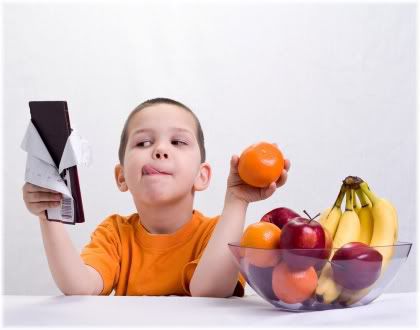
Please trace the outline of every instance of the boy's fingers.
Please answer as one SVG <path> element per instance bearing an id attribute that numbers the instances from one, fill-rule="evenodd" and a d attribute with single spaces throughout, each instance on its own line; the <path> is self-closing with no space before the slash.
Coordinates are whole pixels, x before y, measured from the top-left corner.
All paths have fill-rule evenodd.
<path id="1" fill-rule="evenodd" d="M 37 203 L 29 203 L 28 206 L 30 210 L 34 213 L 38 214 L 44 211 L 49 208 L 54 208 L 60 206 L 60 202 L 39 202 Z"/>
<path id="2" fill-rule="evenodd" d="M 285 159 L 285 162 L 284 167 L 286 171 L 289 171 L 291 163 L 290 162 L 288 159 Z"/>
<path id="3" fill-rule="evenodd" d="M 286 170 L 283 170 L 282 174 L 276 183 L 276 186 L 279 187 L 283 185 L 284 185 L 287 180 L 287 177 L 288 175 Z"/>
<path id="4" fill-rule="evenodd" d="M 27 201 L 30 203 L 44 202 L 55 201 L 59 201 L 62 199 L 61 194 L 46 192 L 33 192 L 27 194 Z"/>
<path id="5" fill-rule="evenodd" d="M 275 191 L 277 187 L 276 188 L 276 184 L 277 183 L 273 182 L 264 190 L 264 197 L 267 198 L 271 196 Z"/>
<path id="6" fill-rule="evenodd" d="M 25 190 L 28 192 L 44 192 L 57 193 L 56 191 L 52 190 L 42 187 L 32 184 L 27 182 L 23 187 L 23 190 Z"/>
<path id="7" fill-rule="evenodd" d="M 237 165 L 238 167 L 239 157 L 237 155 L 233 155 L 231 158 L 230 164 L 231 166 L 231 172 L 235 174 L 239 173 L 238 172 Z"/>
<path id="8" fill-rule="evenodd" d="M 270 188 L 271 193 L 270 195 L 272 194 L 276 191 L 277 187 L 275 182 L 271 183 L 269 188 Z"/>

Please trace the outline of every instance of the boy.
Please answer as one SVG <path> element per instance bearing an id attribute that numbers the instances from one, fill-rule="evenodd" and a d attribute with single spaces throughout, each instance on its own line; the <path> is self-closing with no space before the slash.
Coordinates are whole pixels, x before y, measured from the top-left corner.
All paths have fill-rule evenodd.
<path id="1" fill-rule="evenodd" d="M 244 284 L 228 248 L 228 242 L 239 241 L 242 235 L 247 207 L 250 202 L 266 199 L 280 186 L 285 183 L 290 162 L 286 160 L 286 167 L 278 181 L 263 189 L 249 187 L 239 177 L 237 167 L 239 157 L 235 155 L 231 158 L 230 169 L 222 214 L 218 217 L 208 218 L 193 208 L 194 193 L 208 188 L 211 176 L 211 167 L 205 160 L 204 138 L 200 123 L 192 111 L 184 105 L 171 99 L 157 98 L 141 103 L 127 118 L 121 137 L 119 152 L 119 163 L 115 168 L 115 180 L 120 191 L 131 193 L 137 212 L 129 216 L 111 215 L 98 226 L 80 255 L 73 245 L 62 223 L 45 220 L 45 209 L 60 205 L 61 196 L 55 192 L 26 183 L 23 187 L 23 197 L 28 210 L 39 217 L 43 241 L 50 269 L 57 286 L 66 295 L 108 295 L 115 289 L 115 295 L 183 295 L 217 297 L 244 296 Z"/>

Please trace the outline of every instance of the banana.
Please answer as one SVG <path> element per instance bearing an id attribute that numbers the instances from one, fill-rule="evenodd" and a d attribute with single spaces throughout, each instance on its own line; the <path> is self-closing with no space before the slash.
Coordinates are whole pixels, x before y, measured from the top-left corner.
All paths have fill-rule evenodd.
<path id="1" fill-rule="evenodd" d="M 378 250 L 383 256 L 381 272 L 381 277 L 392 257 L 394 248 L 390 246 L 384 247 L 387 245 L 393 245 L 397 242 L 398 236 L 398 216 L 395 207 L 388 201 L 382 198 L 377 197 L 370 189 L 367 183 L 364 182 L 360 184 L 360 189 L 356 191 L 363 204 L 370 201 L 366 200 L 366 196 L 371 200 L 372 206 L 364 207 L 370 209 L 372 220 L 366 220 L 362 214 L 360 218 L 362 229 L 368 231 L 371 225 L 372 229 L 371 239 L 368 244 Z M 341 294 L 338 300 L 342 305 L 349 306 L 358 302 L 370 292 L 375 285 L 375 283 L 368 287 L 360 290 L 352 290 L 344 289 Z M 370 225 L 370 221 L 373 223 Z"/>
<path id="2" fill-rule="evenodd" d="M 373 228 L 373 219 L 371 214 L 371 210 L 372 206 L 368 198 L 364 194 L 360 188 L 355 191 L 361 203 L 361 207 L 357 212 L 360 222 L 360 231 L 359 238 L 356 240 L 363 243 L 369 245 L 371 240 Z M 371 291 L 371 287 L 359 290 L 352 290 L 344 288 L 341 293 L 337 301 L 341 304 L 345 306 L 351 305 L 359 301 Z"/>
<path id="3" fill-rule="evenodd" d="M 361 209 L 362 206 L 361 205 L 355 195 L 355 191 L 353 190 L 352 189 L 353 207 L 353 208 L 357 214 L 358 214 Z"/>
<path id="4" fill-rule="evenodd" d="M 374 285 L 373 285 L 366 288 L 358 290 L 343 289 L 341 293 L 339 298 L 337 300 L 341 305 L 345 306 L 349 306 L 358 302 L 359 301 L 369 293 Z"/>
<path id="5" fill-rule="evenodd" d="M 393 246 L 398 237 L 398 218 L 396 210 L 390 202 L 383 198 L 376 196 L 370 189 L 366 182 L 361 182 L 360 187 L 365 195 L 369 198 L 372 203 L 372 207 L 371 211 L 373 220 L 373 228 L 372 237 L 370 242 L 370 246 L 374 247 L 381 253 L 383 258 L 382 263 L 382 272 L 384 271 L 393 255 Z"/>
<path id="6" fill-rule="evenodd" d="M 341 215 L 336 233 L 333 240 L 333 248 L 339 248 L 345 244 L 356 241 L 358 240 L 360 233 L 360 222 L 356 212 L 354 211 L 353 206 L 353 196 L 351 190 L 347 188 L 346 199 L 346 208 L 345 212 Z"/>
<path id="7" fill-rule="evenodd" d="M 344 197 L 345 193 L 345 190 L 344 185 L 342 185 L 339 193 L 333 206 L 328 208 L 322 212 L 321 216 L 319 221 L 323 227 L 327 229 L 331 235 L 332 240 L 333 239 L 337 228 L 338 226 L 339 220 L 342 214 L 341 207 L 342 201 Z"/>
<path id="8" fill-rule="evenodd" d="M 370 245 L 373 230 L 373 226 L 372 207 L 368 200 L 360 188 L 355 191 L 362 205 L 361 206 L 357 213 L 360 221 L 360 233 L 358 241 L 365 244 Z"/>
<path id="9" fill-rule="evenodd" d="M 398 240 L 399 227 L 399 223 L 397 211 L 395 207 L 391 204 L 392 208 L 394 212 L 395 228 L 394 239 L 394 243 L 392 244 L 396 244 Z"/>
<path id="10" fill-rule="evenodd" d="M 351 189 L 346 188 L 346 209 L 339 219 L 338 227 L 333 240 L 333 248 L 338 248 L 347 243 L 355 241 L 358 239 L 360 232 L 360 222 L 356 213 L 353 208 L 353 199 L 354 195 Z M 331 265 L 331 260 L 334 255 L 331 255 L 328 262 L 322 270 L 319 278 L 316 293 L 318 301 L 329 304 L 337 300 L 344 288 L 334 281 L 332 268 Z"/>
<path id="11" fill-rule="evenodd" d="M 321 272 L 316 290 L 316 296 L 317 300 L 325 304 L 329 304 L 335 301 L 340 295 L 343 288 L 338 284 L 334 281 L 332 268 L 330 263 L 328 261 L 324 267 Z"/>

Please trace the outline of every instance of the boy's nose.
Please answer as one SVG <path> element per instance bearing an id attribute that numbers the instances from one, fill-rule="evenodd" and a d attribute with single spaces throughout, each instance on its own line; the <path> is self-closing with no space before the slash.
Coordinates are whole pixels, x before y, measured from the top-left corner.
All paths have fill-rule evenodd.
<path id="1" fill-rule="evenodd" d="M 167 153 L 159 152 L 161 151 L 156 151 L 154 154 L 155 158 L 159 159 L 163 158 L 167 159 L 168 158 L 168 154 Z"/>

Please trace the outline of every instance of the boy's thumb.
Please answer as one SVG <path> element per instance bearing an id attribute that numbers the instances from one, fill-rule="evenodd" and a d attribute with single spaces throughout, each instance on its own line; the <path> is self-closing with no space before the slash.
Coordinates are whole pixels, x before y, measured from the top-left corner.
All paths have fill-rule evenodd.
<path id="1" fill-rule="evenodd" d="M 238 163 L 239 157 L 236 155 L 232 155 L 231 160 L 231 167 L 236 168 L 236 166 Z"/>

